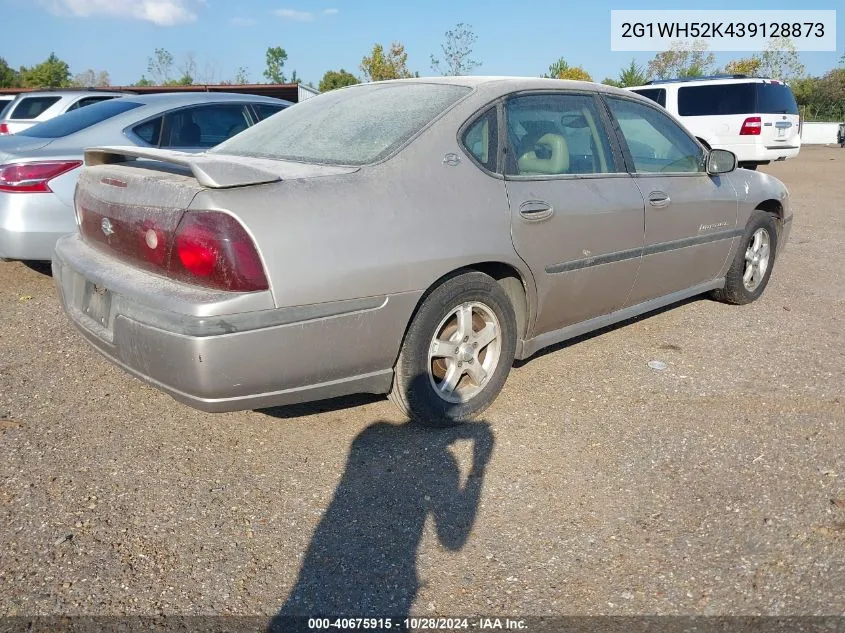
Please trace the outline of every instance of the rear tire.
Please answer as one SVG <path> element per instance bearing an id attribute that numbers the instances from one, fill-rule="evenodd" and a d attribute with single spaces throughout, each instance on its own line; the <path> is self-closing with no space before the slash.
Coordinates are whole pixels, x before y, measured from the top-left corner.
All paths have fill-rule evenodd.
<path id="1" fill-rule="evenodd" d="M 746 229 L 726 277 L 725 288 L 714 291 L 713 297 L 728 304 L 741 305 L 754 301 L 762 294 L 770 279 L 778 246 L 778 234 L 774 217 L 770 214 L 756 209 L 746 225 Z"/>
<path id="2" fill-rule="evenodd" d="M 407 331 L 395 368 L 393 385 L 389 397 L 412 421 L 426 426 L 441 427 L 453 426 L 471 419 L 487 408 L 501 391 L 513 362 L 516 347 L 517 329 L 514 310 L 505 292 L 495 280 L 481 272 L 468 272 L 448 279 L 424 298 Z"/>

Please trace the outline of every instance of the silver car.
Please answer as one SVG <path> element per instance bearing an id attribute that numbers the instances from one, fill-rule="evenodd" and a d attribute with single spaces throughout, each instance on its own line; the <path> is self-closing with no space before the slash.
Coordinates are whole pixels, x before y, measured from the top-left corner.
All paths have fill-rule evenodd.
<path id="1" fill-rule="evenodd" d="M 514 358 L 525 359 L 544 347 L 705 292 L 735 305 L 754 301 L 768 284 L 779 245 L 786 244 L 792 219 L 786 187 L 770 176 L 736 168 L 735 155 L 723 150 L 707 151 L 659 105 L 629 92 L 589 83 L 539 79 L 460 77 L 371 83 L 329 92 L 292 107 L 202 155 L 118 147 L 89 149 L 75 202 L 80 232 L 59 240 L 53 261 L 54 278 L 67 314 L 94 347 L 124 369 L 190 405 L 211 412 L 265 407 L 358 392 L 387 393 L 411 418 L 437 426 L 469 420 L 489 405 L 503 386 Z"/>
<path id="2" fill-rule="evenodd" d="M 0 259 L 50 260 L 58 238 L 77 229 L 73 209 L 73 194 L 80 171 L 84 148 L 91 145 L 132 143 L 144 147 L 177 148 L 198 152 L 209 148 L 288 106 L 291 102 L 265 97 L 220 93 L 171 93 L 118 98 L 71 112 L 8 137 L 0 137 Z"/>
<path id="3" fill-rule="evenodd" d="M 74 89 L 56 89 L 52 90 L 24 92 L 17 95 L 3 112 L 0 118 L 0 136 L 19 133 L 35 125 L 74 110 L 107 100 L 117 98 L 132 93 L 113 90 Z"/>

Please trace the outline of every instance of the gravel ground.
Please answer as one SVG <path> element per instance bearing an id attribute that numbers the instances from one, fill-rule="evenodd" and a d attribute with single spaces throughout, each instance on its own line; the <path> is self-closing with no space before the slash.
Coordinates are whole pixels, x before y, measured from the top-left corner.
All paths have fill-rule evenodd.
<path id="1" fill-rule="evenodd" d="M 84 345 L 62 314 L 49 275 L 18 262 L 0 264 L 0 615 L 225 614 L 273 615 L 323 607 L 344 614 L 362 605 L 372 613 L 540 615 L 571 614 L 831 615 L 845 612 L 845 149 L 807 147 L 797 159 L 763 168 L 788 183 L 796 215 L 791 240 L 761 301 L 742 308 L 699 299 L 549 351 L 514 369 L 500 398 L 478 424 L 440 433 L 409 428 L 386 398 L 363 397 L 263 411 L 210 415 L 191 410 L 121 372 Z M 490 455 L 485 471 L 468 476 L 474 455 Z M 669 364 L 664 373 L 648 369 L 650 359 Z"/>

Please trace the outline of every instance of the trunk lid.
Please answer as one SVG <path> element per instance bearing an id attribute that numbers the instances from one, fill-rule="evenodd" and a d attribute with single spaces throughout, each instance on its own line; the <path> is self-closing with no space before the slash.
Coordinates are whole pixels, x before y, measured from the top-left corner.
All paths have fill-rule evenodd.
<path id="1" fill-rule="evenodd" d="M 38 150 L 50 144 L 55 139 L 47 138 L 38 138 L 15 135 L 5 135 L 0 137 L 0 164 L 12 162 L 25 157 L 20 155 L 33 151 Z"/>

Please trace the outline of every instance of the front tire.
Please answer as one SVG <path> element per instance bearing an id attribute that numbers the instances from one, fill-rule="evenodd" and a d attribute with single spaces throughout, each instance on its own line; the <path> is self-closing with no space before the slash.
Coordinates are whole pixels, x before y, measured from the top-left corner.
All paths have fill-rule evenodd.
<path id="1" fill-rule="evenodd" d="M 756 209 L 749 220 L 742 240 L 726 277 L 726 286 L 714 293 L 715 298 L 726 303 L 737 305 L 747 304 L 755 300 L 762 294 L 770 279 L 777 250 L 778 235 L 774 217 L 768 213 Z"/>
<path id="2" fill-rule="evenodd" d="M 389 397 L 412 420 L 423 425 L 441 427 L 451 426 L 470 420 L 488 407 L 501 391 L 514 359 L 517 331 L 514 309 L 501 286 L 489 276 L 479 272 L 470 272 L 452 277 L 437 287 L 423 300 L 408 329 L 395 368 L 393 385 Z"/>

